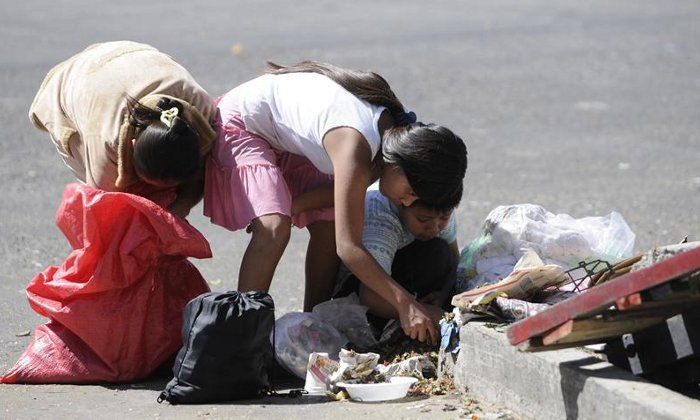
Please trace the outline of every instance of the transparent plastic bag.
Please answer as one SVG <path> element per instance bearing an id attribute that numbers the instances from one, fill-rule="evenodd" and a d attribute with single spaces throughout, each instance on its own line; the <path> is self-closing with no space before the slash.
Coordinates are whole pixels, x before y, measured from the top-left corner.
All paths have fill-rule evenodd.
<path id="1" fill-rule="evenodd" d="M 309 312 L 291 312 L 284 315 L 275 321 L 274 346 L 277 361 L 288 371 L 302 379 L 306 379 L 306 372 L 310 353 L 326 353 L 332 358 L 336 359 L 340 350 L 347 342 L 347 338 L 337 330 L 334 326 L 313 314 Z"/>
<path id="2" fill-rule="evenodd" d="M 612 212 L 606 216 L 574 218 L 567 214 L 554 214 L 547 211 L 543 207 L 531 204 L 500 206 L 491 211 L 484 222 L 481 234 L 462 250 L 458 269 L 457 292 L 469 290 L 482 285 L 500 281 L 512 272 L 514 264 L 522 257 L 525 249 L 533 249 L 545 264 L 557 265 L 567 269 L 577 266 L 579 262 L 601 259 L 612 264 L 632 255 L 635 238 L 634 234 L 619 213 Z"/>
<path id="3" fill-rule="evenodd" d="M 314 307 L 312 311 L 313 314 L 334 326 L 338 331 L 345 335 L 349 342 L 353 344 L 359 349 L 368 349 L 377 344 L 377 341 L 372 332 L 372 328 L 367 319 L 367 307 L 360 304 L 357 294 L 353 293 L 346 297 L 336 298 L 319 304 Z"/>

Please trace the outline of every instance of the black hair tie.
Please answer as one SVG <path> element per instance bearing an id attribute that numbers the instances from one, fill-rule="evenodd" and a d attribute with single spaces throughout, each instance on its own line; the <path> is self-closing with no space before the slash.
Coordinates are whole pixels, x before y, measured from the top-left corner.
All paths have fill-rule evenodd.
<path id="1" fill-rule="evenodd" d="M 414 123 L 417 121 L 417 117 L 415 113 L 412 111 L 408 112 L 402 112 L 395 114 L 394 118 L 397 125 L 400 126 L 406 126 L 410 124 Z"/>

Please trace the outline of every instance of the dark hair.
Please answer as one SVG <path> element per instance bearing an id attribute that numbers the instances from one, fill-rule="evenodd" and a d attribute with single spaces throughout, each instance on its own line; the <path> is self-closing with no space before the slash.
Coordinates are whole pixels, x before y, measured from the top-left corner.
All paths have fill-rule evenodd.
<path id="1" fill-rule="evenodd" d="M 382 143 L 382 152 L 385 163 L 396 165 L 402 169 L 413 190 L 420 199 L 430 206 L 436 209 L 451 209 L 459 205 L 463 192 L 463 181 L 467 167 L 467 149 L 462 139 L 447 128 L 433 124 L 425 124 L 418 122 L 402 127 L 394 127 L 385 132 Z"/>
<path id="2" fill-rule="evenodd" d="M 456 197 L 449 199 L 444 200 L 443 202 L 435 203 L 428 202 L 420 198 L 413 202 L 409 207 L 422 207 L 428 210 L 437 212 L 442 215 L 448 214 L 455 210 L 459 202 L 462 195 L 463 188 L 461 186 L 455 189 L 454 194 Z"/>
<path id="3" fill-rule="evenodd" d="M 312 61 L 305 61 L 291 66 L 283 66 L 267 61 L 267 73 L 274 74 L 281 74 L 303 72 L 311 72 L 321 74 L 329 78 L 360 99 L 375 105 L 386 107 L 395 119 L 405 112 L 404 107 L 390 87 L 387 81 L 377 73 L 347 69 L 324 63 Z"/>
<path id="4" fill-rule="evenodd" d="M 134 98 L 127 97 L 130 123 L 139 129 L 134 149 L 134 166 L 138 172 L 149 179 L 169 181 L 184 181 L 194 175 L 201 165 L 200 161 L 199 140 L 197 133 L 182 116 L 183 112 L 182 103 L 166 98 L 159 100 L 156 110 L 143 105 Z M 162 112 L 174 107 L 178 109 L 178 115 L 174 118 L 170 128 L 160 120 Z"/>

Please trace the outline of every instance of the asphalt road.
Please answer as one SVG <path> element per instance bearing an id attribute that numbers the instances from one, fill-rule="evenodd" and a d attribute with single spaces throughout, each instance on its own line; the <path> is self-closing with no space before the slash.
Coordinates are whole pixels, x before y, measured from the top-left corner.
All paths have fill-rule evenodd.
<path id="1" fill-rule="evenodd" d="M 399 97 L 425 121 L 446 125 L 466 139 L 470 159 L 463 201 L 458 210 L 461 246 L 476 236 L 488 211 L 501 204 L 532 203 L 576 217 L 605 215 L 614 210 L 620 212 L 636 235 L 635 251 L 700 237 L 700 7 L 696 1 L 515 1 L 471 2 L 454 0 L 385 2 L 359 1 L 276 2 L 272 1 L 140 2 L 40 0 L 29 2 L 2 2 L 0 9 L 0 124 L 3 128 L 0 159 L 0 373 L 10 369 L 31 338 L 22 335 L 43 321 L 30 310 L 23 292 L 28 281 L 47 266 L 60 264 L 69 252 L 68 244 L 55 226 L 53 217 L 65 185 L 73 181 L 46 135 L 35 130 L 27 119 L 28 107 L 44 75 L 52 66 L 94 42 L 122 39 L 151 43 L 183 64 L 213 96 L 261 73 L 266 59 L 289 64 L 308 58 L 378 72 L 387 78 Z M 211 414 L 249 417 L 335 415 L 332 404 L 290 406 L 284 412 L 254 404 L 211 413 L 210 408 L 167 410 L 150 403 L 154 393 L 139 387 L 118 391 L 108 387 L 32 387 L 0 386 L 0 416 L 27 418 L 49 413 L 66 418 L 95 407 L 105 407 L 101 416 L 203 416 Z M 232 289 L 247 239 L 243 232 L 231 233 L 209 224 L 198 206 L 189 220 L 210 240 L 215 258 L 195 263 L 215 290 Z M 278 315 L 302 308 L 305 231 L 295 231 L 272 286 Z M 345 404 L 344 415 L 373 413 L 377 416 L 433 416 L 441 410 L 424 412 Z"/>

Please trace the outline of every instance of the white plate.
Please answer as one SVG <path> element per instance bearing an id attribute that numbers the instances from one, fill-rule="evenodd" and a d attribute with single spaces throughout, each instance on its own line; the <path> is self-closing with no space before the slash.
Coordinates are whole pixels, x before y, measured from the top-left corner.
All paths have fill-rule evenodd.
<path id="1" fill-rule="evenodd" d="M 346 389 L 351 399 L 358 401 L 367 402 L 385 401 L 389 400 L 398 399 L 405 397 L 411 385 L 419 380 L 415 378 L 411 377 L 391 377 L 389 382 L 384 383 L 360 384 L 341 382 L 336 383 L 337 386 Z"/>

